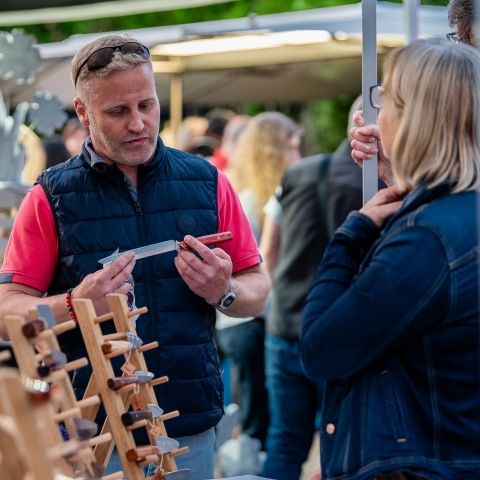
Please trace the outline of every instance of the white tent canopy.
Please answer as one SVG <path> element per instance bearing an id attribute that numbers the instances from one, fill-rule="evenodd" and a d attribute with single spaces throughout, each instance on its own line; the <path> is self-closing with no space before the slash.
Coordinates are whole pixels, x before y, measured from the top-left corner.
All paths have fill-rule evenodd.
<path id="1" fill-rule="evenodd" d="M 178 103 L 209 106 L 238 104 L 244 102 L 281 103 L 298 102 L 344 94 L 358 94 L 361 88 L 361 3 L 350 5 L 236 19 L 125 31 L 151 48 L 160 100 L 164 108 L 172 103 L 178 112 Z M 0 85 L 13 104 L 25 99 L 30 99 L 36 90 L 49 90 L 57 95 L 69 107 L 74 94 L 69 75 L 70 61 L 75 52 L 99 34 L 87 35 L 76 35 L 58 43 L 38 45 L 45 65 L 31 86 Z M 406 43 L 403 5 L 380 2 L 377 8 L 378 42 L 379 56 L 388 49 Z M 443 37 L 448 30 L 447 13 L 444 7 L 420 6 L 418 13 L 419 36 L 428 37 Z M 171 86 L 177 96 L 171 101 Z"/>

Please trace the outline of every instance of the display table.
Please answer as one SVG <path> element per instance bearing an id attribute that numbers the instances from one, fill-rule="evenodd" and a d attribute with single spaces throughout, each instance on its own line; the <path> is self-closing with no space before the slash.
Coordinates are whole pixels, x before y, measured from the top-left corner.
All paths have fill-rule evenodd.
<path id="1" fill-rule="evenodd" d="M 272 480 L 265 477 L 260 477 L 252 475 L 242 475 L 244 476 L 226 477 L 228 478 L 218 479 L 221 480 Z"/>

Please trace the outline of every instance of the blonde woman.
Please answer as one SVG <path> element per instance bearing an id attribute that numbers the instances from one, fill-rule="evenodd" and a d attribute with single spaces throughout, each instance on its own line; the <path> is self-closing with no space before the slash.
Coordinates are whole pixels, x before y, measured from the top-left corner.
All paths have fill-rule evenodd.
<path id="1" fill-rule="evenodd" d="M 480 53 L 469 46 L 417 41 L 390 54 L 384 69 L 384 85 L 371 87 L 371 102 L 379 111 L 378 124 L 382 146 L 391 163 L 395 185 L 380 192 L 358 212 L 352 214 L 337 231 L 326 252 L 305 307 L 301 339 L 302 362 L 308 375 L 326 384 L 322 415 L 321 456 L 323 478 L 349 480 L 384 479 L 478 479 L 480 468 L 480 381 L 478 198 L 480 179 L 479 123 Z"/>
<path id="2" fill-rule="evenodd" d="M 284 172 L 289 165 L 300 158 L 299 150 L 301 130 L 290 118 L 278 112 L 265 112 L 255 116 L 251 119 L 240 137 L 230 160 L 230 167 L 227 173 L 240 197 L 243 206 L 258 242 L 260 238 L 264 215 L 263 208 L 280 183 Z"/>
<path id="3" fill-rule="evenodd" d="M 290 119 L 279 112 L 264 112 L 250 119 L 240 136 L 229 160 L 229 175 L 236 190 L 256 238 L 260 240 L 264 205 L 280 183 L 283 173 L 289 165 L 300 157 L 299 149 L 301 129 Z M 218 331 L 219 341 L 225 352 L 230 355 L 237 370 L 242 417 L 242 428 L 245 433 L 259 440 L 264 447 L 268 425 L 268 410 L 264 368 L 264 342 L 265 330 L 263 317 L 240 319 L 221 319 L 224 328 Z"/>

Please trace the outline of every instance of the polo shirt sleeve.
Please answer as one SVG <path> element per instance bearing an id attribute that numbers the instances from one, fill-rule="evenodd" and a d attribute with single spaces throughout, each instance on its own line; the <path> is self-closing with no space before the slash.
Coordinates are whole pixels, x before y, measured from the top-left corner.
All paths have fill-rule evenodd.
<path id="1" fill-rule="evenodd" d="M 218 173 L 218 186 L 217 193 L 219 224 L 219 232 L 227 231 L 231 231 L 233 235 L 233 239 L 220 245 L 221 248 L 231 257 L 233 265 L 233 274 L 259 264 L 261 259 L 251 226 L 243 210 L 239 199 L 236 193 L 226 177 L 220 170 Z"/>
<path id="2" fill-rule="evenodd" d="M 26 195 L 17 213 L 5 253 L 3 264 L 0 270 L 0 283 L 19 283 L 43 292 L 46 292 L 53 278 L 58 256 L 58 240 L 56 228 L 51 208 L 43 188 L 39 185 L 35 185 Z"/>

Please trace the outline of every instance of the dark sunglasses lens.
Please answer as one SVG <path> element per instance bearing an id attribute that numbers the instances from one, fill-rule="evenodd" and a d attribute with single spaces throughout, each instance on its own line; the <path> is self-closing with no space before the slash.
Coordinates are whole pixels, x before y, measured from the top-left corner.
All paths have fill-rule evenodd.
<path id="1" fill-rule="evenodd" d="M 127 43 L 121 46 L 120 49 L 123 54 L 136 54 L 142 56 L 143 58 L 147 58 L 149 53 L 147 48 L 141 44 L 135 43 L 131 42 L 133 43 Z"/>
<path id="2" fill-rule="evenodd" d="M 93 70 L 97 70 L 106 66 L 110 63 L 113 57 L 114 53 L 114 49 L 109 47 L 98 50 L 91 54 L 87 62 L 88 69 L 92 71 Z"/>

